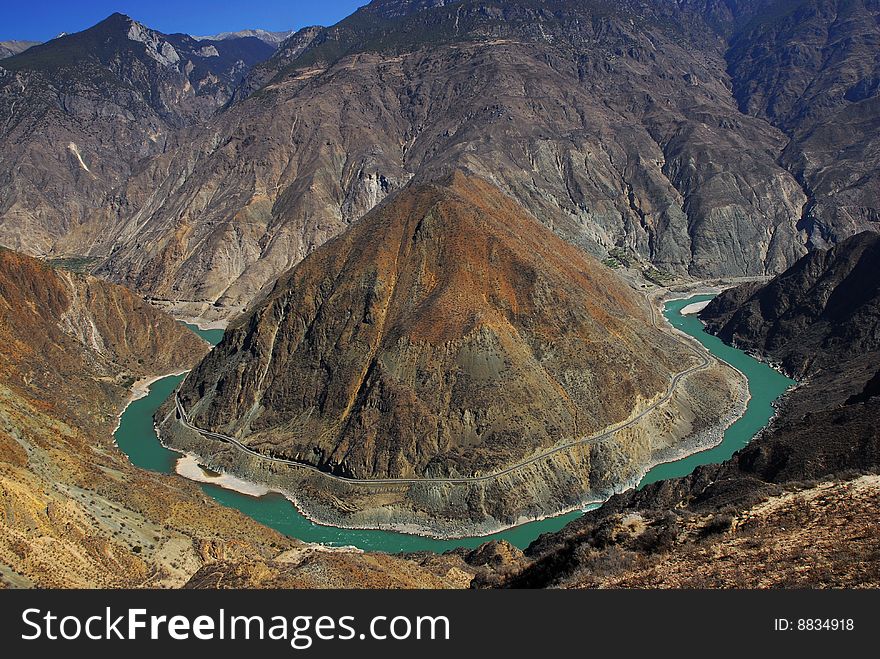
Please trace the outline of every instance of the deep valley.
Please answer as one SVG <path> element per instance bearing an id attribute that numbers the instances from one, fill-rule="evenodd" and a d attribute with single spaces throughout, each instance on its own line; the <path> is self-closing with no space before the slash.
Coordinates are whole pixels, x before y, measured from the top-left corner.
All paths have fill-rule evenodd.
<path id="1" fill-rule="evenodd" d="M 165 32 L 118 12 L 79 32 L 0 34 L 0 467 L 0 585 L 7 588 L 880 588 L 880 183 L 880 1 L 863 0 L 374 0 L 345 17 L 307 26 L 292 7 L 287 28 Z"/>

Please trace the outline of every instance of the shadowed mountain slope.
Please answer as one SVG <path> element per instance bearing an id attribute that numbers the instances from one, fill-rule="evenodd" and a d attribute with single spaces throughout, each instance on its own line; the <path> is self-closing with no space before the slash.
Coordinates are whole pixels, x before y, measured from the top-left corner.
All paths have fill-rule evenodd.
<path id="1" fill-rule="evenodd" d="M 827 368 L 880 349 L 880 233 L 865 232 L 850 238 L 829 250 L 819 250 L 806 255 L 787 271 L 765 285 L 750 284 L 731 289 L 718 296 L 701 314 L 709 329 L 727 342 L 757 353 L 765 358 L 782 365 L 786 371 L 800 377 L 812 375 L 822 368 Z"/>

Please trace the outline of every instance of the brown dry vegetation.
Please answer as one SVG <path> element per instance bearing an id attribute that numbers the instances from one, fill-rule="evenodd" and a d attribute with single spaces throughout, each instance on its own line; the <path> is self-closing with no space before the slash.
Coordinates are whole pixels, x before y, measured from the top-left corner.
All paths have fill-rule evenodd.
<path id="1" fill-rule="evenodd" d="M 581 568 L 560 582 L 563 587 L 640 588 L 817 588 L 880 587 L 880 537 L 876 532 L 880 509 L 880 476 L 865 476 L 853 481 L 823 483 L 800 491 L 783 494 L 740 513 L 722 513 L 677 520 L 674 530 L 650 533 L 651 526 L 635 531 L 621 523 L 620 535 L 631 534 L 625 541 L 620 536 L 614 545 L 608 549 L 583 548 Z"/>

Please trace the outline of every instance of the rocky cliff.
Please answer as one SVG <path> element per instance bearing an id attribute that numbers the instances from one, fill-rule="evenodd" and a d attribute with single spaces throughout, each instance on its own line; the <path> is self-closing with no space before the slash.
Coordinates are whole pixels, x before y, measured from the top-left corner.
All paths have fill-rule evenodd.
<path id="1" fill-rule="evenodd" d="M 830 249 L 811 252 L 766 285 L 749 284 L 726 291 L 713 300 L 700 314 L 709 329 L 723 339 L 779 364 L 788 372 L 798 377 L 810 376 L 819 371 L 865 355 L 880 349 L 880 233 L 864 232 L 848 239 Z"/>
<path id="2" fill-rule="evenodd" d="M 875 0 L 800 0 L 771 3 L 769 7 L 757 3 L 732 35 L 727 56 L 733 94 L 744 113 L 763 118 L 791 138 L 778 161 L 801 182 L 808 200 L 798 227 L 807 234 L 810 247 L 826 247 L 862 230 L 877 229 L 880 182 L 880 63 L 876 56 L 880 33 L 880 4 Z"/>

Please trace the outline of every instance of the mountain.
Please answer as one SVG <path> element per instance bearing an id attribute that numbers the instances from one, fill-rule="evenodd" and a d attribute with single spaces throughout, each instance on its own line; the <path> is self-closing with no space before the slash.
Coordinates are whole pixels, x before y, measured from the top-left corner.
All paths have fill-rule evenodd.
<path id="1" fill-rule="evenodd" d="M 744 112 L 763 118 L 786 133 L 791 140 L 780 156 L 780 163 L 798 178 L 808 198 L 799 228 L 807 233 L 810 246 L 825 247 L 857 232 L 877 227 L 880 183 L 880 63 L 876 56 L 880 35 L 880 5 L 874 0 L 790 0 L 773 4 L 768 11 L 757 11 L 733 36 L 727 56 L 735 98 Z"/>
<path id="2" fill-rule="evenodd" d="M 200 41 L 220 41 L 250 37 L 253 37 L 273 46 L 277 46 L 294 34 L 294 30 L 282 31 L 268 31 L 261 29 L 247 29 L 239 31 L 225 32 L 210 36 L 194 36 L 193 38 Z"/>
<path id="3" fill-rule="evenodd" d="M 481 585 L 586 587 L 842 587 L 880 583 L 877 536 L 870 529 L 876 524 L 880 487 L 877 471 L 880 466 L 880 334 L 877 330 L 880 271 L 877 266 L 878 234 L 866 232 L 853 236 L 831 249 L 810 253 L 768 284 L 747 284 L 721 293 L 701 314 L 709 328 L 725 340 L 782 365 L 804 379 L 780 401 L 776 418 L 747 445 L 723 464 L 700 467 L 690 476 L 650 484 L 641 490 L 624 493 L 555 534 L 544 535 L 525 551 L 525 565 L 510 575 L 490 575 Z"/>
<path id="4" fill-rule="evenodd" d="M 880 545 L 873 531 L 880 508 L 880 480 L 874 474 L 854 478 L 825 480 L 820 483 L 792 483 L 764 493 L 752 506 L 691 506 L 687 498 L 676 508 L 658 509 L 643 505 L 610 508 L 600 514 L 588 513 L 582 522 L 543 539 L 542 545 L 529 548 L 519 566 L 477 576 L 471 587 L 605 589 L 781 589 L 876 588 L 880 583 L 877 558 Z"/>
<path id="5" fill-rule="evenodd" d="M 119 199 L 114 191 L 133 175 L 142 159 L 160 154 L 169 147 L 175 130 L 204 120 L 225 104 L 252 65 L 270 56 L 274 48 L 253 37 L 220 41 L 197 41 L 185 35 L 166 35 L 153 31 L 119 13 L 80 33 L 63 36 L 4 60 L 0 72 L 0 141 L 3 145 L 0 172 L 0 243 L 33 254 L 84 254 L 106 231 L 118 213 L 130 211 L 135 201 Z"/>
<path id="6" fill-rule="evenodd" d="M 228 38 L 221 40 L 196 40 L 184 34 L 167 35 L 152 30 L 124 15 L 116 13 L 84 32 L 61 36 L 4 62 L 3 67 L 8 73 L 43 77 L 33 82 L 45 82 L 69 95 L 74 95 L 81 86 L 99 83 L 107 87 L 102 92 L 112 99 L 116 88 L 137 93 L 146 105 L 171 125 L 180 126 L 205 117 L 227 100 L 231 91 L 251 66 L 269 57 L 275 49 L 255 37 Z M 20 82 L 31 83 L 28 79 L 19 78 Z"/>
<path id="7" fill-rule="evenodd" d="M 235 91 L 233 99 L 236 103 L 246 98 L 263 87 L 277 75 L 280 69 L 285 67 L 295 60 L 308 49 L 314 39 L 323 33 L 325 28 L 321 26 L 308 26 L 297 31 L 278 44 L 275 54 L 269 59 L 253 67 L 244 80 Z"/>
<path id="8" fill-rule="evenodd" d="M 748 284 L 726 291 L 713 300 L 701 315 L 709 330 L 728 342 L 754 352 L 776 363 L 797 377 L 811 376 L 820 370 L 880 350 L 880 233 L 865 232 L 847 239 L 829 250 L 817 250 L 805 256 L 787 271 L 765 285 Z"/>
<path id="9" fill-rule="evenodd" d="M 77 408 L 87 410 L 108 395 L 100 389 L 110 390 L 132 380 L 173 368 L 172 364 L 190 365 L 206 353 L 208 344 L 124 288 L 51 266 L 0 247 L 0 292 L 2 296 L 3 325 L 2 358 L 10 386 L 20 374 L 17 384 L 48 392 L 61 389 L 71 393 L 59 398 L 73 415 Z"/>
<path id="10" fill-rule="evenodd" d="M 171 163 L 130 183 L 135 190 L 163 175 L 162 191 L 113 237 L 101 274 L 163 297 L 214 301 L 231 307 L 252 299 L 262 286 L 414 177 L 428 181 L 462 168 L 494 180 L 563 238 L 595 254 L 616 247 L 641 253 L 665 270 L 696 275 L 763 273 L 785 267 L 805 250 L 796 226 L 805 200 L 799 183 L 775 162 L 787 139 L 764 121 L 743 116 L 729 92 L 722 48 L 700 28 L 626 6 L 617 12 L 602 4 L 562 3 L 555 14 L 522 2 L 470 3 L 453 4 L 388 19 L 385 4 L 374 3 L 333 27 L 307 35 L 307 45 L 289 62 L 281 53 L 259 69 L 279 68 L 261 90 L 215 118 L 223 148 L 214 147 L 216 134 L 186 146 Z M 223 190 L 206 198 L 204 190 Z"/>
<path id="11" fill-rule="evenodd" d="M 37 148 L 29 134 L 6 135 L 0 141 L 26 144 L 33 166 L 8 168 L 0 242 L 36 253 L 86 254 L 104 259 L 95 272 L 158 298 L 188 301 L 231 317 L 270 282 L 412 179 L 430 183 L 460 169 L 492 180 L 563 239 L 595 255 L 622 254 L 673 275 L 699 278 L 779 273 L 813 247 L 835 242 L 876 222 L 877 125 L 876 63 L 871 56 L 877 25 L 877 2 L 846 0 L 776 0 L 769 8 L 762 2 L 650 2 L 491 0 L 448 2 L 393 2 L 376 0 L 334 26 L 305 28 L 290 37 L 266 60 L 189 112 L 193 92 L 180 92 L 171 114 L 199 117 L 204 123 L 167 128 L 150 114 L 134 114 L 143 134 L 129 135 L 114 120 L 120 100 L 102 84 L 87 103 L 89 133 L 59 134 Z M 35 126 L 17 117 L 32 112 L 31 87 L 10 80 L 6 86 L 8 125 Z M 229 41 L 194 41 L 185 48 L 215 46 L 220 53 Z M 110 142 L 134 145 L 116 158 Z"/>
<path id="12" fill-rule="evenodd" d="M 0 59 L 10 57 L 21 53 L 31 47 L 39 44 L 41 42 L 31 41 L 9 40 L 11 41 L 0 41 Z"/>
<path id="13" fill-rule="evenodd" d="M 566 507 L 631 481 L 670 443 L 683 439 L 675 426 L 662 438 L 642 429 L 553 454 L 550 450 L 594 434 L 660 406 L 672 376 L 695 359 L 687 347 L 654 327 L 647 302 L 605 267 L 534 222 L 516 203 L 485 181 L 457 173 L 440 183 L 407 187 L 279 279 L 267 296 L 229 329 L 216 349 L 187 377 L 178 394 L 193 426 L 234 437 L 259 454 L 309 464 L 329 474 L 358 479 L 473 478 L 513 470 L 512 474 L 466 486 L 486 489 L 510 482 L 506 497 L 489 496 L 461 511 L 456 488 L 434 499 L 438 520 L 419 510 L 411 513 L 440 528 L 446 517 L 486 524 L 489 518 L 516 520 L 521 513 Z M 712 379 L 703 382 L 705 400 L 718 396 L 710 417 L 731 405 L 729 390 Z M 221 442 L 198 443 L 203 454 L 229 449 Z M 193 449 L 188 439 L 175 440 L 175 423 L 167 440 Z M 296 487 L 297 501 L 308 507 L 301 487 Z M 673 405 L 694 405 L 678 394 Z M 442 508 L 437 498 L 453 499 Z M 542 453 L 552 456 L 531 464 Z"/>

